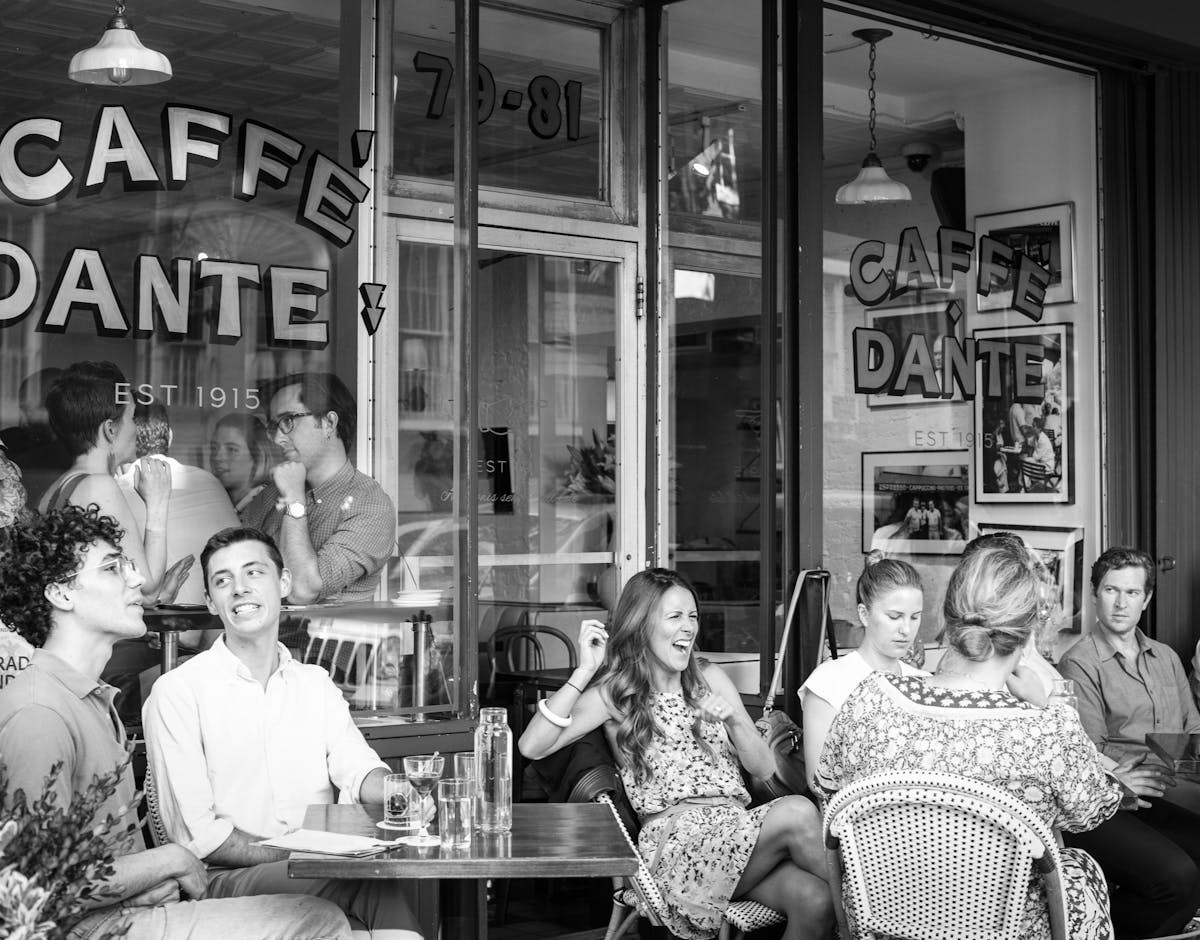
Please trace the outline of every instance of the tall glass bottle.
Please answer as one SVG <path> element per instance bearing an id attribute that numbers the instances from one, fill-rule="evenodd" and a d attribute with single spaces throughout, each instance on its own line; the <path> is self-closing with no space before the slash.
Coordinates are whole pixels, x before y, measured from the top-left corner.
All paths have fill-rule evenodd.
<path id="1" fill-rule="evenodd" d="M 485 832 L 509 832 L 512 824 L 512 733 L 507 723 L 507 714 L 505 708 L 481 708 L 480 721 L 475 734 L 476 767 L 479 778 L 479 828 Z"/>

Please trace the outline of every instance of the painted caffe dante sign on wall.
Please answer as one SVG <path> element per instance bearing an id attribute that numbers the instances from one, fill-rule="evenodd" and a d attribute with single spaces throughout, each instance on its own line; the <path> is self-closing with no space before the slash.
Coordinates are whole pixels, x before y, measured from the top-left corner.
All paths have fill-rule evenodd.
<path id="1" fill-rule="evenodd" d="M 235 143 L 229 140 L 233 129 L 230 115 L 198 107 L 168 105 L 161 113 L 161 143 L 166 167 L 160 172 L 124 107 L 104 106 L 97 112 L 83 165 L 70 168 L 54 153 L 62 135 L 63 123 L 52 117 L 29 117 L 10 126 L 0 138 L 0 189 L 17 204 L 37 206 L 98 193 L 112 174 L 120 174 L 125 191 L 184 189 L 193 164 L 215 164 L 226 151 L 237 150 L 233 196 L 248 203 L 256 199 L 262 183 L 277 189 L 286 185 L 294 172 L 305 173 L 296 206 L 295 220 L 341 249 L 354 238 L 353 209 L 366 199 L 370 189 L 358 176 L 318 150 L 310 153 L 301 171 L 305 144 L 278 130 L 250 119 L 240 122 Z M 329 342 L 329 322 L 317 311 L 317 299 L 329 289 L 330 272 L 323 268 L 275 265 L 262 270 L 258 264 L 242 259 L 161 258 L 151 254 L 139 254 L 134 262 L 135 297 L 118 297 L 101 250 L 84 246 L 74 247 L 55 271 L 39 271 L 29 250 L 16 242 L 0 240 L 0 264 L 11 272 L 11 285 L 0 299 L 0 328 L 13 325 L 33 313 L 41 282 L 54 278 L 34 329 L 49 333 L 64 333 L 72 316 L 91 316 L 99 336 L 159 333 L 182 340 L 193 328 L 191 302 L 195 287 L 212 285 L 218 294 L 216 338 L 235 343 L 243 334 L 242 288 L 252 287 L 265 292 L 271 343 L 323 347 Z M 356 164 L 366 163 L 372 132 L 358 131 L 353 137 Z M 380 291 L 372 290 L 368 306 L 377 304 Z"/>

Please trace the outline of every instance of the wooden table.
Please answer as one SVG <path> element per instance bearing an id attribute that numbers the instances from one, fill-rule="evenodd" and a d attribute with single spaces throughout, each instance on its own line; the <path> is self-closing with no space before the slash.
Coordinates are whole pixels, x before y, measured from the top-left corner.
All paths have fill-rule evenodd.
<path id="1" fill-rule="evenodd" d="M 401 846 L 363 859 L 293 852 L 287 867 L 291 877 L 395 879 L 437 879 L 441 881 L 443 934 L 449 940 L 472 940 L 486 935 L 485 879 L 493 878 L 598 877 L 633 874 L 638 868 L 638 858 L 620 830 L 610 809 L 602 804 L 554 803 L 546 804 L 513 804 L 513 832 L 505 834 L 474 834 L 471 845 L 452 849 Z M 384 839 L 388 834 L 375 825 L 381 818 L 382 806 L 329 804 L 309 806 L 303 827 Z"/>

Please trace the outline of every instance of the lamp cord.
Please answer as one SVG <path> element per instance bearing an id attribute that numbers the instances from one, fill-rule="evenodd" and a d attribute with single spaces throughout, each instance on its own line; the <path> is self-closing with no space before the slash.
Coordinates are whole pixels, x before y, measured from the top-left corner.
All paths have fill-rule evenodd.
<path id="1" fill-rule="evenodd" d="M 868 72 L 869 80 L 869 119 L 870 153 L 876 153 L 876 99 L 875 86 L 876 74 L 875 70 L 876 54 L 876 44 L 871 41 L 869 49 L 869 68 Z"/>
<path id="2" fill-rule="evenodd" d="M 116 4 L 116 8 L 115 12 L 117 16 L 124 16 L 125 12 L 125 5 L 124 0 L 117 0 Z"/>

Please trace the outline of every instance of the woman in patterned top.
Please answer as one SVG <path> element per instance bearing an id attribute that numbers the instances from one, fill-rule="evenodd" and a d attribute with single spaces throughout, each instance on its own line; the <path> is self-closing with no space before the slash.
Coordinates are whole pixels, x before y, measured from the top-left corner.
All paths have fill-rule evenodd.
<path id="1" fill-rule="evenodd" d="M 718 934 L 723 912 L 731 900 L 752 899 L 787 914 L 787 940 L 826 937 L 833 920 L 817 810 L 805 797 L 787 796 L 751 810 L 740 770 L 762 779 L 774 771 L 774 758 L 741 703 L 736 687 L 719 667 L 697 657 L 698 612 L 695 591 L 681 575 L 668 569 L 647 569 L 631 577 L 613 612 L 611 635 L 598 620 L 581 624 L 579 666 L 562 688 L 543 701 L 518 743 L 522 754 L 531 759 L 545 757 L 602 725 L 617 760 L 626 792 L 642 824 L 638 846 L 667 903 L 667 929 L 681 938 L 708 938 Z"/>
<path id="2" fill-rule="evenodd" d="M 950 578 L 944 605 L 947 640 L 958 656 L 953 667 L 931 677 L 907 677 L 876 673 L 860 684 L 844 703 L 830 727 L 814 778 L 817 790 L 826 798 L 858 779 L 874 773 L 910 769 L 957 773 L 997 786 L 1026 803 L 1048 825 L 1072 832 L 1092 829 L 1115 813 L 1122 794 L 1115 781 L 1106 776 L 1074 710 L 1060 706 L 1044 707 L 1020 700 L 1004 687 L 1038 618 L 1042 587 L 1035 558 L 1021 545 L 999 542 L 966 556 Z M 1077 940 L 1112 937 L 1106 884 L 1096 862 L 1083 851 L 1062 848 L 1062 882 L 1068 910 L 1067 935 Z M 1048 912 L 1040 876 L 1031 879 L 1023 916 L 1021 937 L 1036 940 L 1050 937 Z"/>

